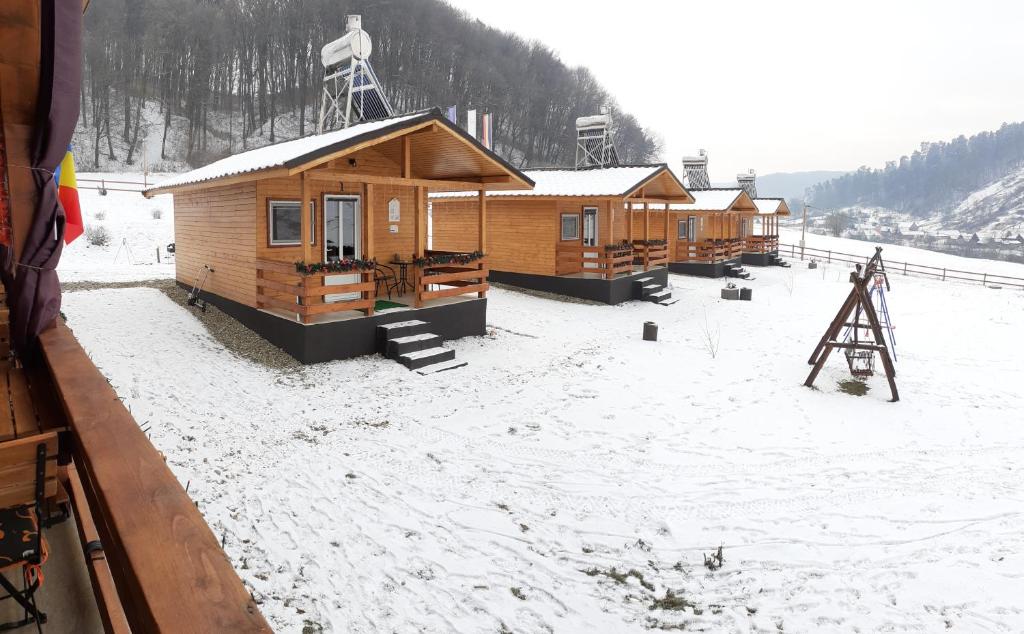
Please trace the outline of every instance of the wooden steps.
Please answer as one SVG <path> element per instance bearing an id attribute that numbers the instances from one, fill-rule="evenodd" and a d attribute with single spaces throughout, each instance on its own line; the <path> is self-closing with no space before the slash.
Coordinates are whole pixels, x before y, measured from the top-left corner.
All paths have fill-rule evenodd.
<path id="1" fill-rule="evenodd" d="M 443 339 L 436 334 L 429 331 L 429 323 L 419 320 L 410 320 L 378 326 L 378 341 L 380 351 L 388 358 L 395 360 L 409 369 L 425 375 L 465 366 L 466 362 L 455 361 L 455 351 L 441 346 Z"/>

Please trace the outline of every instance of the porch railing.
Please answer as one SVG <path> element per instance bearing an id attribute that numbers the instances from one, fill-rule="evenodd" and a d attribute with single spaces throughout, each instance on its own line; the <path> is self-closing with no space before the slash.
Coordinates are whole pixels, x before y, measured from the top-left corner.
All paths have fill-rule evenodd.
<path id="1" fill-rule="evenodd" d="M 171 631 L 267 633 L 271 631 L 250 594 L 239 577 L 201 513 L 145 433 L 67 327 L 61 322 L 38 337 L 44 361 L 31 369 L 31 388 L 37 409 L 45 405 L 51 425 L 68 428 L 72 463 L 68 468 L 72 500 L 77 513 L 80 536 L 99 548 L 85 555 L 105 632 L 148 632 Z M 50 566 L 64 564 L 51 558 Z"/>
<path id="2" fill-rule="evenodd" d="M 362 311 L 372 316 L 375 303 L 375 285 L 372 271 L 359 271 L 305 275 L 296 271 L 294 263 L 260 259 L 256 261 L 257 308 L 274 308 L 293 313 L 303 323 L 310 323 L 315 316 L 354 310 Z M 328 284 L 325 278 L 336 275 L 358 275 L 360 281 L 340 284 Z M 337 301 L 327 301 L 326 295 L 359 294 L 352 299 Z"/>
<path id="3" fill-rule="evenodd" d="M 655 266 L 666 265 L 669 260 L 669 248 L 667 244 L 646 244 L 633 242 L 634 259 L 634 263 L 642 265 L 645 271 Z"/>
<path id="4" fill-rule="evenodd" d="M 750 253 L 766 253 L 773 252 L 778 250 L 779 241 L 777 235 L 770 235 L 766 236 L 758 235 L 746 237 L 746 247 L 744 251 Z"/>
<path id="5" fill-rule="evenodd" d="M 744 239 L 732 239 L 728 240 L 708 240 L 693 242 L 678 242 L 676 249 L 676 261 L 681 262 L 714 263 L 737 258 L 741 256 L 745 243 Z"/>
<path id="6" fill-rule="evenodd" d="M 606 279 L 612 279 L 619 274 L 632 272 L 634 250 L 626 244 L 622 249 L 608 250 L 604 247 L 592 247 L 575 244 L 563 245 L 559 243 L 556 247 L 556 275 L 569 275 L 581 273 L 591 273 L 603 276 Z"/>
<path id="7" fill-rule="evenodd" d="M 416 306 L 421 306 L 424 301 L 473 293 L 482 298 L 486 296 L 486 292 L 489 288 L 486 257 L 464 264 L 450 263 L 420 266 L 414 266 L 414 286 L 416 290 Z M 439 255 L 459 255 L 452 252 L 428 251 L 426 256 Z"/>

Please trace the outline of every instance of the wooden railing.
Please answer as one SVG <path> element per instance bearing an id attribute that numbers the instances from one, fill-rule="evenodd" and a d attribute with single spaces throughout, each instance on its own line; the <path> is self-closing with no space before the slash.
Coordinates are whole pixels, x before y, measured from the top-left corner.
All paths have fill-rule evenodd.
<path id="1" fill-rule="evenodd" d="M 695 242 L 678 242 L 676 248 L 676 262 L 714 263 L 734 259 L 740 257 L 744 249 L 744 239 L 731 239 L 729 240 L 707 240 Z"/>
<path id="2" fill-rule="evenodd" d="M 760 235 L 754 235 L 746 237 L 746 247 L 744 251 L 750 253 L 768 253 L 777 251 L 779 243 L 777 235 L 770 235 L 766 236 Z"/>
<path id="3" fill-rule="evenodd" d="M 661 265 L 667 265 L 669 258 L 669 248 L 667 244 L 645 244 L 638 242 L 633 242 L 634 259 L 634 263 L 643 266 L 643 270 L 646 271 L 653 267 Z"/>
<path id="4" fill-rule="evenodd" d="M 359 271 L 305 275 L 297 272 L 293 263 L 259 259 L 256 263 L 257 308 L 275 308 L 292 313 L 303 323 L 310 323 L 314 316 L 346 311 L 360 310 L 372 316 L 375 303 L 375 285 L 372 271 Z M 336 275 L 357 275 L 361 281 L 341 284 L 328 284 L 324 278 Z M 326 295 L 358 294 L 358 298 L 336 301 L 328 301 Z"/>
<path id="5" fill-rule="evenodd" d="M 124 620 L 133 632 L 267 632 L 271 631 L 204 518 L 154 446 L 65 325 L 61 323 L 39 335 L 42 360 L 32 371 L 47 382 L 34 381 L 35 389 L 49 390 L 48 405 L 55 406 L 70 430 L 73 465 L 72 496 L 87 500 L 87 505 L 76 504 L 76 509 L 89 508 L 91 516 L 88 529 L 98 535 L 102 550 L 91 553 L 92 560 L 100 556 L 110 565 L 100 569 L 112 578 L 114 588 L 93 582 L 106 631 L 125 631 Z M 49 565 L 61 565 L 52 556 Z"/>
<path id="6" fill-rule="evenodd" d="M 586 247 L 576 244 L 556 244 L 556 275 L 569 275 L 581 273 L 591 273 L 603 276 L 606 279 L 612 279 L 617 275 L 623 273 L 631 273 L 634 259 L 633 249 L 627 245 L 614 250 L 606 250 L 605 246 L 595 247 Z"/>
<path id="7" fill-rule="evenodd" d="M 473 293 L 483 299 L 489 287 L 486 257 L 466 264 L 451 263 L 422 266 L 414 266 L 414 286 L 416 290 L 416 307 L 421 307 L 424 301 Z M 437 251 L 429 251 L 427 255 L 446 253 Z"/>

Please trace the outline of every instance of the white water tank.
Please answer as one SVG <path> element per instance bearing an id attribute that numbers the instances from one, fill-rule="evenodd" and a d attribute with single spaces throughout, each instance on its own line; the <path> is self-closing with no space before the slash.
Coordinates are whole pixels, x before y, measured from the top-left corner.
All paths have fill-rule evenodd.
<path id="1" fill-rule="evenodd" d="M 321 53 L 322 64 L 326 68 L 346 63 L 352 59 L 365 60 L 370 56 L 372 49 L 372 42 L 370 36 L 361 29 L 361 21 L 360 16 L 347 16 L 348 32 L 340 38 L 329 43 L 322 48 Z"/>
<path id="2" fill-rule="evenodd" d="M 604 127 L 610 127 L 611 121 L 611 116 L 607 114 L 602 114 L 598 115 L 584 116 L 576 119 L 576 126 L 577 130 Z"/>

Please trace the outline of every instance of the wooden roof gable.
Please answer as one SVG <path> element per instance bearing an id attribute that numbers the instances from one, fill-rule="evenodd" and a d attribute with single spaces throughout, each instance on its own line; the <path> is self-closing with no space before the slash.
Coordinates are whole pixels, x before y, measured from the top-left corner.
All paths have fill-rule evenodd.
<path id="1" fill-rule="evenodd" d="M 694 199 L 686 188 L 667 165 L 662 165 L 658 170 L 625 192 L 622 197 L 628 198 L 637 197 L 658 199 L 675 203 L 693 203 Z"/>

